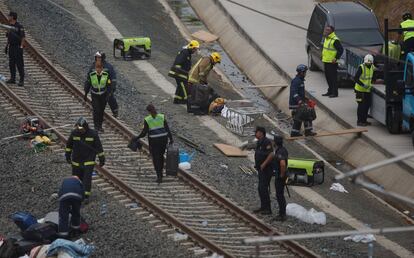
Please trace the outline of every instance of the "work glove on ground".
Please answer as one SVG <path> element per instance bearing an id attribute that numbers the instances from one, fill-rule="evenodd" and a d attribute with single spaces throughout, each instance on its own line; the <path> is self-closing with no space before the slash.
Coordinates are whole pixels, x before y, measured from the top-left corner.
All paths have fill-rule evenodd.
<path id="1" fill-rule="evenodd" d="M 65 156 L 67 163 L 71 164 L 71 153 L 66 153 Z"/>
<path id="2" fill-rule="evenodd" d="M 99 166 L 102 167 L 105 165 L 105 156 L 100 156 L 99 159 Z"/>

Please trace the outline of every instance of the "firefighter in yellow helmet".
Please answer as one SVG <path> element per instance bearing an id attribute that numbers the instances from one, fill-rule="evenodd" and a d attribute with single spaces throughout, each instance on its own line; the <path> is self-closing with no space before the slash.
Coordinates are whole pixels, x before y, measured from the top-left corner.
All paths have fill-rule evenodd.
<path id="1" fill-rule="evenodd" d="M 182 50 L 178 52 L 178 54 L 175 59 L 174 63 L 169 72 L 168 75 L 176 80 L 177 86 L 174 98 L 174 104 L 186 104 L 188 96 L 188 73 L 191 68 L 192 63 L 191 60 L 192 55 L 199 49 L 199 42 L 195 40 L 191 40 Z"/>
<path id="2" fill-rule="evenodd" d="M 187 112 L 199 115 L 203 115 L 208 113 L 208 108 L 211 102 L 211 99 L 215 99 L 217 96 L 214 91 L 208 84 L 207 80 L 209 73 L 216 64 L 221 62 L 221 55 L 217 52 L 213 52 L 208 56 L 200 58 L 197 62 L 192 68 L 189 73 L 188 80 L 189 84 L 191 88 L 191 97 L 187 106 Z"/>

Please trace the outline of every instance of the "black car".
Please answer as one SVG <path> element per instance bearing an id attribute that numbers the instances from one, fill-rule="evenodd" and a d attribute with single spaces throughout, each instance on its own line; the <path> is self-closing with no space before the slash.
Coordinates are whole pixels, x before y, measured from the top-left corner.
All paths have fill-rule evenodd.
<path id="1" fill-rule="evenodd" d="M 342 44 L 345 50 L 348 49 L 361 56 L 365 56 L 370 50 L 373 53 L 381 53 L 381 49 L 384 43 L 384 39 L 381 33 L 377 19 L 373 11 L 368 7 L 362 3 L 358 2 L 331 2 L 327 3 L 318 3 L 315 7 L 310 20 L 307 33 L 306 45 L 306 49 L 308 56 L 308 66 L 312 71 L 319 70 L 323 70 L 323 64 L 321 60 L 321 56 L 323 47 L 323 33 L 325 26 L 330 25 L 335 27 L 335 32 Z M 347 72 L 346 57 L 345 51 L 338 63 L 339 64 L 338 73 L 338 81 L 352 79 Z"/>

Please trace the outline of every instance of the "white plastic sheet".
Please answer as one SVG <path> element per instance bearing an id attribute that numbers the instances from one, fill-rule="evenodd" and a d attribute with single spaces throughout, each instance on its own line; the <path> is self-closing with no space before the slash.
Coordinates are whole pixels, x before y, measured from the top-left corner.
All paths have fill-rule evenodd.
<path id="1" fill-rule="evenodd" d="M 348 192 L 344 187 L 344 186 L 339 183 L 333 183 L 330 188 L 330 190 L 336 191 L 344 193 L 348 193 Z"/>
<path id="2" fill-rule="evenodd" d="M 286 215 L 294 217 L 306 223 L 312 224 L 316 224 L 325 225 L 326 223 L 326 217 L 325 213 L 321 212 L 317 212 L 316 210 L 312 208 L 309 210 L 307 210 L 303 207 L 295 203 L 289 203 L 286 208 Z"/>

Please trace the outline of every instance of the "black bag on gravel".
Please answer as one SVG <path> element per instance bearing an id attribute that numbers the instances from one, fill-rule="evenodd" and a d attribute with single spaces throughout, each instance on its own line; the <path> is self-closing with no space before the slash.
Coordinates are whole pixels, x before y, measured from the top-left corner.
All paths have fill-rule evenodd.
<path id="1" fill-rule="evenodd" d="M 179 151 L 178 147 L 173 144 L 169 145 L 167 150 L 166 167 L 166 173 L 167 175 L 176 176 L 178 171 L 179 155 Z"/>
<path id="2" fill-rule="evenodd" d="M 48 243 L 54 241 L 57 237 L 57 233 L 58 227 L 56 224 L 49 222 L 45 222 L 47 223 L 39 223 L 31 226 L 22 233 L 23 238 L 26 240 L 37 241 L 43 243 Z"/>
<path id="3" fill-rule="evenodd" d="M 17 248 L 15 244 L 16 240 L 11 238 L 3 240 L 3 244 L 0 247 L 0 258 L 12 258 L 19 257 L 19 255 L 17 253 Z"/>

